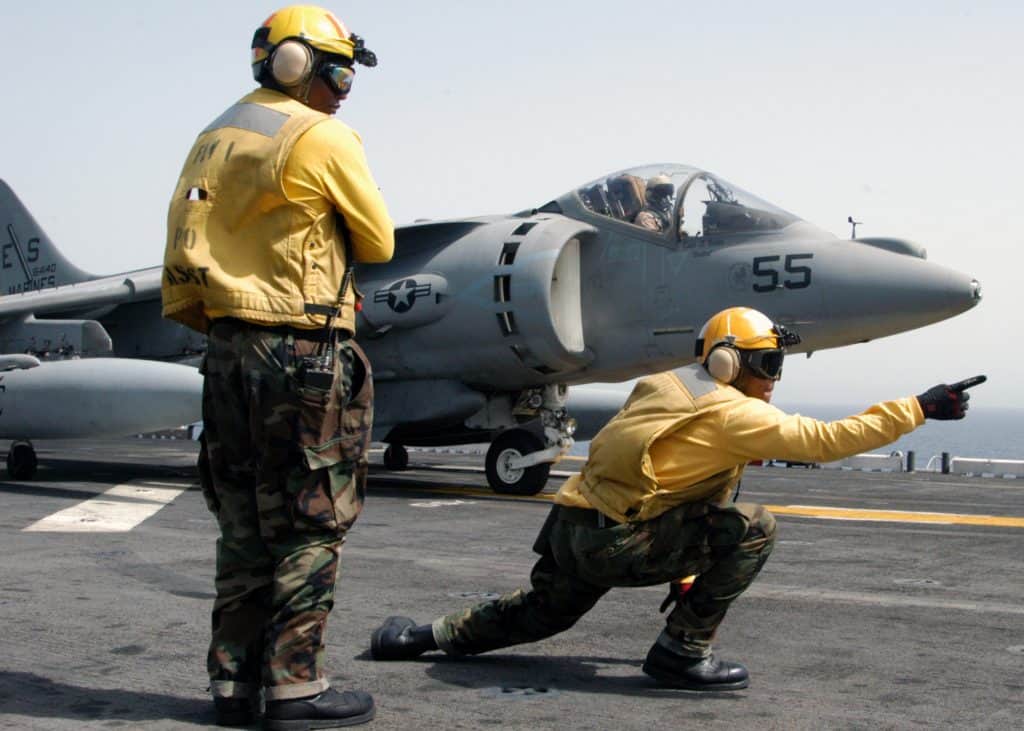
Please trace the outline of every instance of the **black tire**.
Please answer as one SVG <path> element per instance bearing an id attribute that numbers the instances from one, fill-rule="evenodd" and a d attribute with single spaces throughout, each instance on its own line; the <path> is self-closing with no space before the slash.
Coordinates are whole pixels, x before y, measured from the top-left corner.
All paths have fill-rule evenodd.
<path id="1" fill-rule="evenodd" d="M 36 471 L 38 464 L 36 453 L 32 445 L 24 442 L 16 443 L 11 445 L 7 459 L 7 469 L 11 478 L 17 480 L 27 480 L 32 478 Z"/>
<path id="2" fill-rule="evenodd" d="M 386 448 L 383 455 L 383 464 L 386 469 L 394 471 L 402 471 L 407 469 L 409 460 L 408 452 L 401 444 L 389 444 Z"/>
<path id="3" fill-rule="evenodd" d="M 551 467 L 551 463 L 542 463 L 520 470 L 511 470 L 504 466 L 504 461 L 512 457 L 523 456 L 544 449 L 545 445 L 538 436 L 521 429 L 513 429 L 501 433 L 491 444 L 486 456 L 485 466 L 488 483 L 495 492 L 501 494 L 534 495 L 540 492 L 546 484 Z"/>

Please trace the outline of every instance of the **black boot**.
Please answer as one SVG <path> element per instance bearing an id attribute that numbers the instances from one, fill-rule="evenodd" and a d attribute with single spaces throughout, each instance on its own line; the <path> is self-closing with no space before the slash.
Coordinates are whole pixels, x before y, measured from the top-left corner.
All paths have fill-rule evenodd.
<path id="1" fill-rule="evenodd" d="M 431 625 L 417 626 L 415 621 L 407 617 L 392 616 L 386 619 L 384 623 L 373 632 L 371 639 L 371 657 L 376 660 L 393 660 L 412 659 L 427 651 L 439 649 L 434 639 Z"/>
<path id="2" fill-rule="evenodd" d="M 374 702 L 370 694 L 360 691 L 340 691 L 330 688 L 318 695 L 306 698 L 272 701 L 267 702 L 264 717 L 264 728 L 274 731 L 301 731 L 358 725 L 372 720 L 375 714 Z"/>
<path id="3" fill-rule="evenodd" d="M 642 668 L 644 672 L 666 686 L 674 688 L 701 691 L 715 691 L 736 690 L 748 687 L 749 675 L 744 665 L 719 660 L 712 655 L 702 658 L 689 657 L 671 652 L 659 643 L 655 643 L 650 650 Z"/>
<path id="4" fill-rule="evenodd" d="M 214 705 L 216 722 L 218 726 L 233 727 L 250 725 L 254 718 L 254 712 L 253 699 L 246 697 L 214 697 Z"/>

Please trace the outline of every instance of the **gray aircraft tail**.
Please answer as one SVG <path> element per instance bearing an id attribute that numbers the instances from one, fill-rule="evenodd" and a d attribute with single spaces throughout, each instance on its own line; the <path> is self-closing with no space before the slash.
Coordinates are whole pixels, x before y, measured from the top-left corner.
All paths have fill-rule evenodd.
<path id="1" fill-rule="evenodd" d="M 88 280 L 96 277 L 72 265 L 59 251 L 5 181 L 0 180 L 0 296 L 45 289 Z"/>

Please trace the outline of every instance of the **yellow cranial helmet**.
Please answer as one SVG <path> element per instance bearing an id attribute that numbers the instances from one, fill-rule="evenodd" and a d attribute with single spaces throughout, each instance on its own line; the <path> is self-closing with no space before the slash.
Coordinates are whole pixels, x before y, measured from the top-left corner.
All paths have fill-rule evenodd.
<path id="1" fill-rule="evenodd" d="M 727 383 L 733 382 L 739 375 L 741 366 L 748 367 L 761 377 L 778 379 L 781 375 L 783 357 L 786 347 L 800 343 L 799 336 L 774 322 L 761 312 L 747 307 L 732 307 L 715 314 L 705 323 L 698 336 L 695 347 L 695 355 L 708 369 L 713 376 Z"/>
<path id="2" fill-rule="evenodd" d="M 778 335 L 772 320 L 760 312 L 749 307 L 733 307 L 721 311 L 710 318 L 704 325 L 698 337 L 701 351 L 695 353 L 703 363 L 715 346 L 726 343 L 740 350 L 773 349 L 778 347 Z"/>
<path id="3" fill-rule="evenodd" d="M 252 46 L 252 63 L 256 65 L 265 62 L 276 47 L 288 39 L 297 39 L 322 52 L 346 57 L 352 60 L 354 53 L 354 46 L 347 28 L 334 14 L 323 8 L 307 5 L 297 5 L 284 8 L 270 15 L 255 33 Z"/>
<path id="4" fill-rule="evenodd" d="M 320 72 L 322 65 L 317 59 L 330 58 L 334 65 L 351 67 L 353 62 L 373 67 L 377 62 L 375 54 L 368 50 L 360 37 L 350 33 L 347 27 L 331 12 L 321 7 L 306 5 L 296 5 L 281 9 L 266 19 L 253 35 L 251 60 L 254 77 L 258 82 L 270 77 L 286 86 L 296 85 L 308 80 L 311 74 Z"/>

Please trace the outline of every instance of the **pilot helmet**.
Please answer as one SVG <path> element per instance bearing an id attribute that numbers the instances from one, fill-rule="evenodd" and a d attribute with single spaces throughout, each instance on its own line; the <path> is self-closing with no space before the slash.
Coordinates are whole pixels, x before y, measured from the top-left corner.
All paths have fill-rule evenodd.
<path id="1" fill-rule="evenodd" d="M 746 307 L 731 307 L 713 315 L 702 327 L 695 345 L 695 355 L 713 377 L 730 384 L 737 379 L 743 366 L 759 377 L 777 380 L 781 378 L 785 349 L 800 342 L 797 334 L 776 323 L 759 311 Z"/>
<path id="2" fill-rule="evenodd" d="M 271 80 L 285 88 L 300 87 L 308 84 L 315 75 L 320 75 L 338 94 L 347 94 L 351 87 L 354 75 L 353 62 L 375 67 L 377 60 L 375 54 L 366 48 L 361 38 L 349 32 L 346 26 L 330 11 L 316 6 L 296 5 L 284 8 L 270 15 L 254 34 L 251 46 L 252 53 L 251 62 L 254 79 L 259 82 Z"/>
<path id="3" fill-rule="evenodd" d="M 646 189 L 648 196 L 666 198 L 671 196 L 675 190 L 670 177 L 664 174 L 658 174 L 648 179 L 646 185 Z"/>

